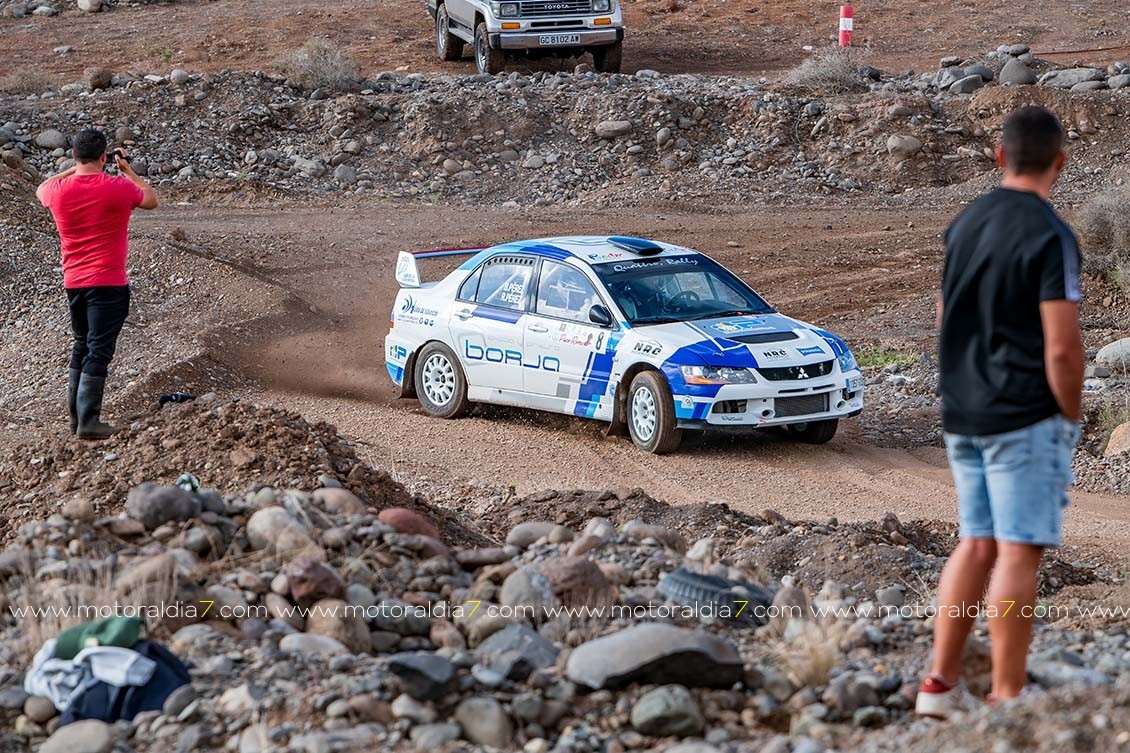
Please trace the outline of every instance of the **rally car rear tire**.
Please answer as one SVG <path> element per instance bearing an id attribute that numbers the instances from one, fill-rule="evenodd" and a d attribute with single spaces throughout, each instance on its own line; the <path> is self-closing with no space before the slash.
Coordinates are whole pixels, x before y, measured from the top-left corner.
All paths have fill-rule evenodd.
<path id="1" fill-rule="evenodd" d="M 471 405 L 467 397 L 467 381 L 458 359 L 448 347 L 439 342 L 433 342 L 424 346 L 415 361 L 414 379 L 417 397 L 423 409 L 428 415 L 441 418 L 456 418 L 465 414 Z"/>
<path id="2" fill-rule="evenodd" d="M 643 371 L 634 377 L 628 392 L 626 418 L 632 441 L 641 449 L 652 454 L 664 454 L 677 450 L 682 438 L 682 430 L 678 428 L 671 391 L 662 375 L 653 371 Z"/>
<path id="3" fill-rule="evenodd" d="M 832 440 L 838 430 L 838 418 L 794 424 L 790 424 L 785 427 L 788 436 L 795 440 L 810 444 L 824 444 Z"/>
<path id="4" fill-rule="evenodd" d="M 487 26 L 484 22 L 478 24 L 475 30 L 473 44 L 477 69 L 478 73 L 483 74 L 496 75 L 504 70 L 506 58 L 503 49 L 495 49 L 490 46 Z"/>

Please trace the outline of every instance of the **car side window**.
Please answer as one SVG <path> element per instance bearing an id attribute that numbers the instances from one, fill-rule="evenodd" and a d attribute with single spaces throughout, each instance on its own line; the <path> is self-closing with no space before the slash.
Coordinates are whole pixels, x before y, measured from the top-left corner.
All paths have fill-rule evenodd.
<path id="1" fill-rule="evenodd" d="M 499 257 L 483 265 L 476 294 L 474 300 L 478 303 L 516 310 L 525 310 L 527 292 L 532 278 L 534 260 L 521 257 Z"/>
<path id="2" fill-rule="evenodd" d="M 543 259 L 538 285 L 535 310 L 537 314 L 587 323 L 589 322 L 589 309 L 601 301 L 593 285 L 583 273 L 571 266 Z"/>
<path id="3" fill-rule="evenodd" d="M 457 296 L 459 300 L 468 301 L 475 301 L 483 267 L 480 266 L 469 276 L 460 287 Z"/>

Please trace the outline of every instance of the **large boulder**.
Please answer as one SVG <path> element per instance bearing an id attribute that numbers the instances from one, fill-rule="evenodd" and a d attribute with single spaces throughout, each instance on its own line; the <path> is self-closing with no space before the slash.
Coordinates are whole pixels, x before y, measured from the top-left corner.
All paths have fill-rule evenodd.
<path id="1" fill-rule="evenodd" d="M 605 121 L 596 125 L 595 132 L 598 138 L 603 139 L 610 140 L 629 135 L 633 131 L 633 126 L 631 122 L 626 120 L 618 120 L 614 121 Z"/>
<path id="2" fill-rule="evenodd" d="M 1105 346 L 1098 351 L 1096 358 L 1097 363 L 1113 370 L 1130 371 L 1130 338 L 1123 338 Z"/>
<path id="3" fill-rule="evenodd" d="M 1104 452 L 1104 456 L 1108 457 L 1112 457 L 1130 452 L 1130 422 L 1126 422 L 1116 427 L 1111 434 Z"/>
<path id="4" fill-rule="evenodd" d="M 913 157 L 921 151 L 923 144 L 919 139 L 913 136 L 905 134 L 893 134 L 887 138 L 886 147 L 889 154 L 897 159 L 907 159 Z"/>
<path id="5" fill-rule="evenodd" d="M 1108 81 L 1109 88 L 1114 89 L 1118 89 L 1130 87 L 1130 73 L 1124 73 L 1111 77 Z"/>
<path id="6" fill-rule="evenodd" d="M 598 564 L 592 560 L 577 556 L 560 556 L 547 559 L 537 565 L 537 568 L 548 580 L 558 603 L 571 607 L 606 604 L 614 598 L 615 591 Z"/>
<path id="7" fill-rule="evenodd" d="M 515 611 L 515 615 L 535 623 L 545 622 L 548 618 L 547 611 L 557 605 L 552 582 L 537 566 L 526 565 L 511 573 L 502 584 L 499 594 L 499 600 L 502 605 Z"/>
<path id="8" fill-rule="evenodd" d="M 1073 68 L 1049 71 L 1038 78 L 1039 85 L 1065 89 L 1069 89 L 1080 83 L 1094 81 L 1101 81 L 1105 80 L 1104 72 L 1096 68 Z"/>
<path id="9" fill-rule="evenodd" d="M 67 136 L 57 129 L 47 129 L 35 135 L 34 142 L 38 147 L 47 150 L 67 148 Z"/>
<path id="10" fill-rule="evenodd" d="M 549 535 L 556 527 L 555 523 L 547 521 L 528 521 L 515 525 L 509 532 L 506 539 L 506 544 L 523 548 L 527 548 L 538 540 Z"/>
<path id="11" fill-rule="evenodd" d="M 298 554 L 316 547 L 309 534 L 308 530 L 301 522 L 282 507 L 268 507 L 256 511 L 249 519 L 246 526 L 246 534 L 251 547 L 256 550 L 268 550 L 280 555 Z"/>
<path id="12" fill-rule="evenodd" d="M 411 535 L 424 536 L 434 539 L 440 539 L 440 531 L 424 516 L 412 510 L 405 508 L 395 507 L 382 510 L 378 515 L 378 520 L 394 528 L 398 533 Z"/>
<path id="13" fill-rule="evenodd" d="M 1024 62 L 1016 58 L 1010 58 L 1004 65 L 998 77 L 999 82 L 1003 85 L 1010 85 L 1014 86 L 1025 85 L 1034 85 L 1037 81 L 1037 76 Z"/>
<path id="14" fill-rule="evenodd" d="M 981 88 L 985 85 L 985 79 L 979 74 L 974 74 L 962 78 L 950 85 L 949 92 L 956 94 L 970 94 Z"/>
<path id="15" fill-rule="evenodd" d="M 728 640 L 706 632 L 689 630 L 662 623 L 643 623 L 583 644 L 572 651 L 566 664 L 566 674 L 572 682 L 594 689 L 617 688 L 634 682 L 660 684 L 671 683 L 695 686 L 726 688 L 741 680 L 744 674 L 743 662 L 735 646 Z"/>
<path id="16" fill-rule="evenodd" d="M 191 493 L 178 487 L 161 485 L 146 482 L 130 489 L 127 496 L 126 507 L 128 515 L 145 525 L 147 529 L 152 530 L 168 522 L 187 520 L 200 514 L 201 508 L 199 500 Z"/>

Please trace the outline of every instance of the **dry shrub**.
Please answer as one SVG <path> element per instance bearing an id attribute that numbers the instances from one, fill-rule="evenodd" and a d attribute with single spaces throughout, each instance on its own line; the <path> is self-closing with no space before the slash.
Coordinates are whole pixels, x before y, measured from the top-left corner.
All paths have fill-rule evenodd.
<path id="1" fill-rule="evenodd" d="M 23 562 L 13 587 L 5 595 L 9 603 L 8 607 L 22 629 L 24 643 L 15 648 L 28 661 L 45 641 L 56 636 L 65 629 L 84 622 L 116 614 L 124 614 L 131 609 L 143 610 L 157 605 L 171 603 L 177 595 L 178 581 L 176 562 L 172 555 L 166 554 L 153 557 L 115 573 L 103 561 L 92 567 L 87 560 L 69 560 L 67 569 L 57 577 L 44 581 L 36 578 L 30 558 Z M 148 620 L 150 629 L 156 626 Z"/>
<path id="2" fill-rule="evenodd" d="M 333 42 L 324 38 L 312 38 L 301 47 L 287 54 L 276 63 L 276 67 L 294 84 L 307 89 L 325 88 L 334 89 L 348 89 L 357 85 L 360 80 L 358 65 L 352 57 Z"/>
<path id="3" fill-rule="evenodd" d="M 831 672 L 843 659 L 841 643 L 845 635 L 847 626 L 842 622 L 826 618 L 821 620 L 793 619 L 786 635 L 776 641 L 775 652 L 791 680 L 799 687 L 815 687 L 827 684 L 831 677 Z"/>
<path id="4" fill-rule="evenodd" d="M 1126 289 L 1130 289 L 1130 192 L 1130 185 L 1103 191 L 1092 197 L 1081 206 L 1078 215 L 1078 227 L 1083 237 L 1085 252 L 1083 256 L 1086 270 L 1100 275 Z"/>
<path id="5" fill-rule="evenodd" d="M 867 90 L 868 84 L 861 72 L 863 53 L 855 48 L 845 48 L 833 47 L 818 51 L 786 74 L 782 81 L 787 85 L 796 87 L 819 95 L 830 95 Z"/>
<path id="6" fill-rule="evenodd" d="M 37 68 L 20 68 L 0 76 L 0 94 L 21 95 L 39 94 L 55 88 L 55 82 L 47 73 Z"/>

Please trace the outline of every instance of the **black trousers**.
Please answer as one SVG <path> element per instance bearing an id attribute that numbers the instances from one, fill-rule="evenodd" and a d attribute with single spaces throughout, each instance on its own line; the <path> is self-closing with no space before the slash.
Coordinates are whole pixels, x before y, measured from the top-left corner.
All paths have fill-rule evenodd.
<path id="1" fill-rule="evenodd" d="M 70 289 L 66 290 L 69 306 L 72 330 L 74 338 L 70 366 L 92 376 L 105 377 L 116 349 L 117 340 L 129 312 L 130 290 L 128 286 L 106 286 Z"/>

